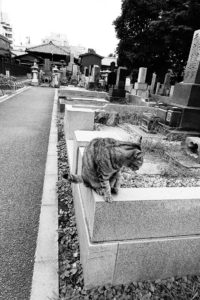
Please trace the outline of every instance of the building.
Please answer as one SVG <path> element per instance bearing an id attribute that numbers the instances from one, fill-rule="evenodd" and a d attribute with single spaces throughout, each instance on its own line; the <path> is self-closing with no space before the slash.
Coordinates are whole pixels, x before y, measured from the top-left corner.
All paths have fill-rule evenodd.
<path id="1" fill-rule="evenodd" d="M 81 72 L 85 74 L 87 75 L 85 76 L 90 76 L 91 74 L 92 69 L 94 65 L 99 65 L 97 66 L 101 67 L 101 61 L 103 57 L 103 56 L 100 55 L 96 53 L 95 52 L 93 49 L 88 49 L 88 52 L 79 56 L 80 60 Z"/>
<path id="2" fill-rule="evenodd" d="M 68 49 L 68 47 L 55 45 L 51 40 L 49 43 L 37 45 L 38 46 L 31 47 L 26 49 L 27 55 L 30 57 L 36 57 L 41 66 L 47 64 L 51 66 L 54 65 L 60 66 L 64 64 L 63 63 L 67 65 L 69 63 L 70 59 L 70 52 Z M 24 56 L 20 58 L 24 60 L 29 57 L 27 56 Z M 15 58 L 18 59 L 18 57 Z"/>
<path id="3" fill-rule="evenodd" d="M 11 57 L 11 43 L 5 36 L 1 35 L 0 36 L 0 58 L 2 62 L 2 60 L 5 61 L 10 61 Z"/>
<path id="4" fill-rule="evenodd" d="M 13 37 L 12 26 L 10 24 L 8 17 L 8 15 L 4 12 L 2 10 L 2 0 L 0 0 L 0 34 L 7 38 L 11 43 L 11 48 L 12 46 L 13 41 Z"/>

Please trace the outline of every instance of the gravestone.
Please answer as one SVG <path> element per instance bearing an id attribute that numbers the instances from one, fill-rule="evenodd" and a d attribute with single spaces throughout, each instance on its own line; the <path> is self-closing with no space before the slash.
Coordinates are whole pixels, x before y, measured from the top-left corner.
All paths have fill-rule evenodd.
<path id="1" fill-rule="evenodd" d="M 140 83 L 145 83 L 146 80 L 147 68 L 142 67 L 140 68 L 139 69 L 139 70 L 137 82 Z"/>
<path id="2" fill-rule="evenodd" d="M 169 69 L 168 71 L 165 75 L 163 86 L 163 93 L 165 96 L 169 96 L 171 84 L 171 81 L 172 73 Z"/>
<path id="3" fill-rule="evenodd" d="M 132 95 L 138 96 L 142 98 L 147 98 L 149 97 L 149 93 L 148 86 L 146 82 L 147 68 L 142 67 L 140 68 L 139 69 L 137 82 L 135 82 L 134 87 L 131 92 Z"/>
<path id="4" fill-rule="evenodd" d="M 153 73 L 152 76 L 151 84 L 150 89 L 150 91 L 153 95 L 154 93 L 156 81 L 156 77 L 157 77 L 156 73 Z"/>
<path id="5" fill-rule="evenodd" d="M 200 30 L 195 30 L 191 47 L 188 60 L 185 71 L 183 82 L 178 83 L 175 85 L 173 95 L 171 99 L 171 104 L 178 107 L 182 109 L 182 117 L 179 126 L 181 129 L 194 130 L 200 131 Z"/>
<path id="6" fill-rule="evenodd" d="M 69 62 L 67 67 L 67 71 L 72 72 L 73 70 L 74 61 L 74 57 L 73 53 L 70 53 L 70 62 Z"/>
<path id="7" fill-rule="evenodd" d="M 127 73 L 127 68 L 125 67 L 119 67 L 117 71 L 116 78 L 116 82 L 114 86 L 109 89 L 109 94 L 111 97 L 111 101 L 118 98 L 118 99 L 121 98 L 121 99 L 125 98 L 126 91 L 125 90 L 125 85 Z M 112 72 L 108 75 L 112 74 L 114 72 Z M 114 80 L 114 75 L 113 78 Z"/>
<path id="8" fill-rule="evenodd" d="M 46 59 L 45 57 L 44 64 L 44 72 L 47 73 L 51 71 L 51 66 L 50 59 Z"/>

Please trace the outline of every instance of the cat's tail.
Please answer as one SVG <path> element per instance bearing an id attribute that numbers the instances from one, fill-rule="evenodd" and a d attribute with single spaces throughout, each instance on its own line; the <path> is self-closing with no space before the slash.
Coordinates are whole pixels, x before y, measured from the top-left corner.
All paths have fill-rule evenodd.
<path id="1" fill-rule="evenodd" d="M 67 175 L 69 174 L 65 174 L 64 173 L 63 178 L 68 180 L 73 183 L 82 183 L 83 181 L 82 176 L 78 175 L 71 174 Z"/>

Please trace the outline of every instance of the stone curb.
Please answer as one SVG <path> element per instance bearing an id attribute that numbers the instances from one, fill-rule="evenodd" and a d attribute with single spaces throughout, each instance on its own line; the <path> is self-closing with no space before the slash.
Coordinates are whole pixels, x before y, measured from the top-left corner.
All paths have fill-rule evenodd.
<path id="1" fill-rule="evenodd" d="M 15 94 L 9 95 L 5 95 L 1 97 L 0 98 L 0 103 L 1 103 L 15 96 L 16 95 L 21 93 L 30 88 L 30 86 L 26 87 L 28 86 L 21 88 L 14 93 Z"/>
<path id="2" fill-rule="evenodd" d="M 58 299 L 59 292 L 58 273 L 58 212 L 57 189 L 56 185 L 58 176 L 57 163 L 57 138 L 57 126 L 56 122 L 57 118 L 57 108 L 58 90 L 56 89 L 55 93 L 51 124 L 46 164 L 42 199 L 38 233 L 34 267 L 32 280 L 32 284 L 30 300 L 51 300 Z"/>

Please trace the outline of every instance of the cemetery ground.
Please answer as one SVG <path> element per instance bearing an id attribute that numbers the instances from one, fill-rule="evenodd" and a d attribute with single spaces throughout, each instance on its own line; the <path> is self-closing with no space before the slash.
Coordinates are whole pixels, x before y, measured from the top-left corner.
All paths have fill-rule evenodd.
<path id="1" fill-rule="evenodd" d="M 200 295 L 200 276 L 195 276 L 173 277 L 163 280 L 135 282 L 129 284 L 116 286 L 108 285 L 102 286 L 88 290 L 84 289 L 83 274 L 80 259 L 80 253 L 79 244 L 71 186 L 69 182 L 62 179 L 62 174 L 69 170 L 63 125 L 63 114 L 58 114 L 58 190 L 59 212 L 59 269 L 60 291 L 60 299 L 103 299 L 141 299 L 145 300 L 150 299 L 160 300 L 177 299 L 199 299 Z M 187 168 L 183 165 L 177 164 L 177 160 L 172 160 L 167 154 L 166 148 L 170 152 L 177 151 L 181 152 L 181 141 L 176 141 L 167 140 L 166 136 L 160 133 L 159 138 L 154 135 L 147 139 L 147 134 L 143 133 L 146 138 L 143 137 L 143 149 L 148 163 L 156 160 L 156 164 L 150 166 L 146 169 L 141 170 L 141 174 L 131 174 L 130 170 L 124 170 L 122 186 L 142 187 L 179 186 L 200 186 L 199 170 L 192 168 Z M 101 130 L 125 129 L 134 140 L 134 134 L 138 134 L 139 124 L 138 118 L 132 118 L 130 121 L 130 115 L 127 114 L 120 117 L 118 126 L 112 127 L 101 124 L 96 122 L 96 129 Z M 184 159 L 187 159 L 183 153 Z"/>

